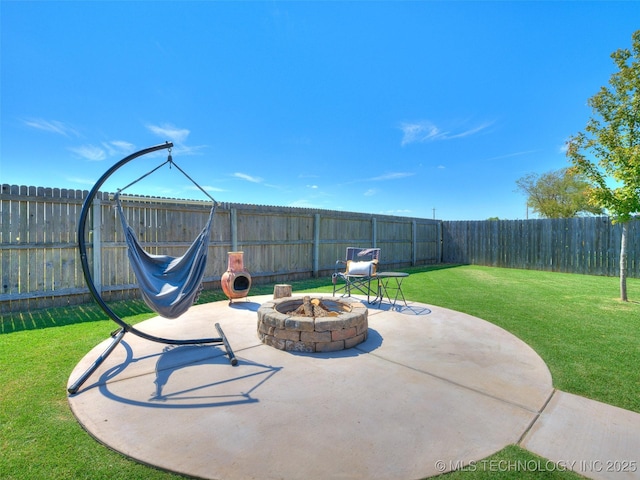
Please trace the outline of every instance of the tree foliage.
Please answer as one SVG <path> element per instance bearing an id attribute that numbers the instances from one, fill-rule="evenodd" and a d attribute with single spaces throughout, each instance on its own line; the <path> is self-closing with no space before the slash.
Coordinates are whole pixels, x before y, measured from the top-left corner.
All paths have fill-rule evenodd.
<path id="1" fill-rule="evenodd" d="M 588 105 L 592 108 L 593 116 L 588 122 L 584 132 L 580 132 L 568 140 L 567 155 L 573 165 L 573 170 L 584 175 L 590 183 L 587 193 L 592 204 L 606 208 L 613 217 L 613 221 L 622 223 L 620 259 L 620 288 L 622 301 L 627 301 L 626 282 L 626 264 L 627 224 L 640 210 L 640 29 L 632 34 L 632 49 L 618 49 L 611 56 L 619 70 L 611 76 L 608 87 L 601 87 L 600 91 L 588 100 Z"/>
<path id="2" fill-rule="evenodd" d="M 527 206 L 543 218 L 568 218 L 577 216 L 581 214 L 601 214 L 603 209 L 589 203 L 586 193 L 589 183 L 584 176 L 567 168 L 541 174 L 529 173 L 516 181 L 519 190 L 527 195 Z"/>
<path id="3" fill-rule="evenodd" d="M 592 203 L 607 209 L 617 222 L 627 222 L 640 210 L 640 29 L 632 35 L 633 43 L 632 50 L 624 49 L 618 50 L 611 55 L 619 70 L 611 76 L 609 87 L 601 87 L 600 91 L 588 100 L 588 105 L 592 108 L 594 116 L 590 118 L 584 132 L 580 132 L 568 140 L 567 155 L 573 164 L 575 171 L 585 175 L 590 183 L 587 193 Z"/>

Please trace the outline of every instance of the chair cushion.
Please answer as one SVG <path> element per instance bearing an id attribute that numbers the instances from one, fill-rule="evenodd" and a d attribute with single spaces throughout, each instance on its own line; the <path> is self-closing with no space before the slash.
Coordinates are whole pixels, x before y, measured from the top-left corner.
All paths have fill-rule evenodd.
<path id="1" fill-rule="evenodd" d="M 366 261 L 360 261 L 358 262 L 351 260 L 347 261 L 346 275 L 375 275 L 377 266 L 378 260 Z"/>

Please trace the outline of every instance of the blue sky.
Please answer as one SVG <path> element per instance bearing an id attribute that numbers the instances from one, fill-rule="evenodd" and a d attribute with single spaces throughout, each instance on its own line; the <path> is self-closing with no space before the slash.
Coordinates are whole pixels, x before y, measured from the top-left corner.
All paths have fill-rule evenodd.
<path id="1" fill-rule="evenodd" d="M 630 48 L 632 32 L 640 27 L 640 2 L 555 2 L 335 1 L 314 2 L 112 1 L 3 1 L 0 5 L 1 28 L 0 183 L 88 190 L 113 163 L 133 152 L 169 140 L 174 142 L 173 159 L 219 201 L 328 209 L 454 220 L 526 218 L 525 196 L 516 192 L 516 180 L 530 172 L 543 173 L 569 165 L 562 147 L 569 136 L 583 130 L 591 113 L 585 102 L 616 72 L 610 54 L 619 48 Z M 131 193 L 202 199 L 182 175 L 164 170 L 131 188 Z M 152 156 L 140 158 L 109 181 L 103 189 L 113 191 L 163 160 Z"/>

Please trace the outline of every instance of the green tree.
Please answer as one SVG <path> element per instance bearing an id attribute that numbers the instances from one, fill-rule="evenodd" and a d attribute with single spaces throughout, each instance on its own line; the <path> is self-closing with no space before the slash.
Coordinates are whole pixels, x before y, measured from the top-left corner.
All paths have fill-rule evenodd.
<path id="1" fill-rule="evenodd" d="M 516 181 L 519 190 L 527 196 L 527 206 L 543 218 L 568 218 L 577 216 L 584 213 L 601 214 L 602 208 L 590 204 L 585 193 L 590 184 L 584 176 L 567 168 L 541 174 L 529 173 Z"/>
<path id="2" fill-rule="evenodd" d="M 590 183 L 587 193 L 592 204 L 605 208 L 612 217 L 613 223 L 622 223 L 622 236 L 620 252 L 620 289 L 622 301 L 627 301 L 626 275 L 627 253 L 627 224 L 640 210 L 640 29 L 632 34 L 632 50 L 620 49 L 610 55 L 619 70 L 610 77 L 608 87 L 601 87 L 600 91 L 588 100 L 588 105 L 592 108 L 593 116 L 589 119 L 584 132 L 579 132 L 568 140 L 567 155 L 573 165 L 573 170 L 585 175 Z"/>

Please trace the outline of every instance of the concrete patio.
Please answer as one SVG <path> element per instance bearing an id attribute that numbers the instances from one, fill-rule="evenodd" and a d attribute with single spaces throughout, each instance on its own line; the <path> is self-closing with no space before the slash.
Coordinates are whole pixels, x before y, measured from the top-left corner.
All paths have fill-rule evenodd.
<path id="1" fill-rule="evenodd" d="M 214 323 L 220 323 L 240 363 L 232 368 L 222 348 L 214 346 L 166 346 L 128 334 L 76 395 L 69 395 L 69 405 L 82 426 L 101 443 L 131 458 L 162 469 L 204 479 L 381 479 L 416 480 L 467 466 L 480 468 L 479 461 L 514 443 L 551 461 L 516 467 L 543 470 L 568 468 L 591 478 L 640 479 L 640 415 L 553 389 L 549 368 L 533 350 L 513 335 L 481 319 L 443 308 L 411 302 L 395 312 L 387 303 L 368 309 L 369 339 L 353 348 L 337 352 L 305 354 L 282 351 L 260 343 L 256 330 L 258 307 L 272 296 L 257 296 L 232 303 L 220 302 L 193 307 L 177 321 L 156 317 L 136 326 L 147 332 L 172 338 L 215 337 Z M 103 352 L 109 339 L 88 352 L 70 375 L 69 385 Z M 483 465 L 500 470 L 506 465 Z"/>

